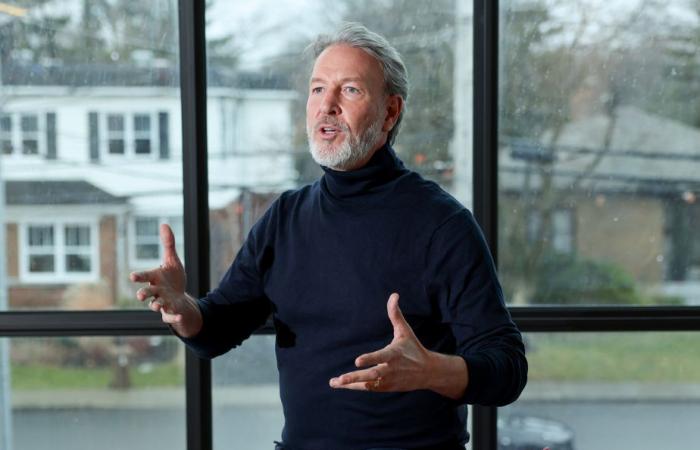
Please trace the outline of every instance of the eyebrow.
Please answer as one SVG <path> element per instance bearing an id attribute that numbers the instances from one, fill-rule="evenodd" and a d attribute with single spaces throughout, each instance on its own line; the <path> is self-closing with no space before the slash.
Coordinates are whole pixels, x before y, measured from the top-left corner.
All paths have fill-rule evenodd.
<path id="1" fill-rule="evenodd" d="M 340 80 L 342 82 L 354 81 L 355 82 L 360 82 L 364 81 L 361 78 L 357 77 L 347 77 Z M 324 79 L 316 77 L 312 78 L 311 77 L 310 83 L 319 82 L 324 82 Z"/>

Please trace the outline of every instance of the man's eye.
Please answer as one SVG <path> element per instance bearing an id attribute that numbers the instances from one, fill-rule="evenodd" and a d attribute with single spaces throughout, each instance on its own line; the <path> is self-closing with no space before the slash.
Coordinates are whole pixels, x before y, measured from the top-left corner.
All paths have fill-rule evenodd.
<path id="1" fill-rule="evenodd" d="M 349 86 L 345 88 L 346 92 L 350 93 L 351 94 L 357 94 L 360 92 L 359 89 L 356 88 L 351 86 Z"/>
<path id="2" fill-rule="evenodd" d="M 311 90 L 311 92 L 315 94 L 323 92 L 322 91 L 322 87 L 313 87 Z"/>

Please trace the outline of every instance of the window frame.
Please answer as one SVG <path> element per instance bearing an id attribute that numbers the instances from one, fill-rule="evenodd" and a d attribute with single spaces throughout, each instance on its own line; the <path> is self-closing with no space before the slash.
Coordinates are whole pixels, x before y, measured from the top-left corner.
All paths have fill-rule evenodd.
<path id="1" fill-rule="evenodd" d="M 150 110 L 146 111 L 139 107 L 138 109 L 128 110 L 121 109 L 97 110 L 98 116 L 98 134 L 105 137 L 99 139 L 99 151 L 100 159 L 107 162 L 116 162 L 134 160 L 150 161 L 159 159 L 158 149 L 159 143 L 159 138 L 155 124 L 157 124 L 159 110 Z M 124 153 L 120 154 L 110 153 L 109 147 L 111 136 L 111 132 L 109 128 L 109 116 L 119 116 L 123 118 L 124 126 L 122 137 L 124 145 Z M 136 145 L 137 133 L 135 129 L 135 121 L 137 116 L 146 116 L 149 118 L 150 128 L 148 134 L 150 149 L 150 153 L 136 153 Z"/>
<path id="2" fill-rule="evenodd" d="M 98 281 L 100 270 L 99 247 L 100 240 L 98 223 L 95 219 L 65 218 L 52 220 L 44 219 L 26 219 L 18 222 L 18 239 L 17 243 L 19 258 L 19 283 L 24 284 L 62 284 Z M 54 242 L 53 246 L 54 270 L 50 272 L 33 272 L 29 271 L 30 256 L 37 253 L 30 248 L 29 241 L 29 229 L 34 226 L 52 226 Z M 71 226 L 87 226 L 90 232 L 90 238 L 89 250 L 77 252 L 65 243 L 65 229 Z M 81 254 L 90 256 L 90 272 L 80 272 L 68 271 L 66 267 L 66 257 L 72 254 Z M 37 254 L 49 254 L 44 251 Z"/>
<path id="3" fill-rule="evenodd" d="M 188 291 L 197 296 L 206 293 L 209 281 L 208 216 L 207 178 L 205 18 L 204 3 L 197 0 L 179 0 L 179 36 L 182 142 L 184 215 L 183 224 L 187 263 Z M 497 168 L 496 157 L 497 104 L 498 44 L 499 0 L 473 0 L 474 8 L 474 106 L 473 111 L 474 147 L 474 211 L 495 257 L 497 253 Z M 508 307 L 514 320 L 524 332 L 551 331 L 700 331 L 700 307 L 528 307 Z M 160 321 L 160 316 L 147 311 L 130 310 L 126 311 L 0 311 L 0 336 L 85 336 L 170 335 L 170 329 Z M 211 365 L 188 351 L 186 356 L 187 422 L 187 448 L 191 450 L 212 450 L 211 381 Z M 472 450 L 496 450 L 496 409 L 476 406 L 473 410 Z M 257 333 L 274 333 L 274 328 L 268 324 Z M 100 144 L 100 155 L 105 155 Z"/>
<path id="4" fill-rule="evenodd" d="M 184 222 L 182 217 L 173 215 L 163 214 L 141 214 L 137 213 L 130 216 L 128 220 L 129 266 L 136 269 L 153 267 L 157 266 L 161 263 L 163 255 L 163 250 L 160 244 L 160 238 L 158 232 L 152 239 L 153 242 L 158 244 L 158 257 L 154 259 L 144 259 L 138 258 L 137 246 L 139 245 L 137 233 L 136 221 L 140 219 L 155 219 L 158 223 L 158 228 L 163 224 L 169 224 L 173 230 L 176 240 L 176 250 L 181 258 L 184 252 L 182 243 L 184 242 Z M 182 236 L 179 235 L 179 230 L 182 230 Z"/>
<path id="5" fill-rule="evenodd" d="M 0 116 L 10 117 L 10 125 L 9 138 L 1 136 L 7 133 L 0 130 L 0 141 L 10 141 L 12 146 L 12 153 L 0 153 L 3 158 L 24 159 L 33 159 L 45 157 L 47 152 L 46 123 L 46 114 L 54 111 L 29 111 L 23 109 L 19 110 L 3 110 Z M 32 116 L 36 117 L 37 123 L 37 130 L 33 132 L 31 139 L 37 141 L 37 153 L 24 153 L 24 146 L 25 136 L 22 127 L 22 118 L 26 116 Z"/>

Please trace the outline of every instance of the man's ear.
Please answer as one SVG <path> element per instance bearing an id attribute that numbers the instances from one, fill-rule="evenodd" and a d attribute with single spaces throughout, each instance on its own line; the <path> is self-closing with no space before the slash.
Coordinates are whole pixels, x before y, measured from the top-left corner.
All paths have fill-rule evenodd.
<path id="1" fill-rule="evenodd" d="M 382 129 L 383 132 L 388 132 L 392 130 L 398 120 L 400 114 L 403 108 L 403 99 L 398 95 L 391 95 L 387 97 L 386 108 L 386 114 Z"/>

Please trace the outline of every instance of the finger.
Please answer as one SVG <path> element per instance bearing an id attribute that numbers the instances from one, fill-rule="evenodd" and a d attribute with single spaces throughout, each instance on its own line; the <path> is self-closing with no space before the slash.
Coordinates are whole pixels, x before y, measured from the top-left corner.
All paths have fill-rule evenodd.
<path id="1" fill-rule="evenodd" d="M 163 261 L 170 264 L 179 264 L 180 260 L 177 254 L 175 244 L 175 238 L 171 228 L 168 224 L 161 224 L 160 229 L 160 237 L 162 245 L 164 250 Z"/>
<path id="2" fill-rule="evenodd" d="M 157 283 L 160 277 L 160 273 L 161 269 L 159 267 L 155 269 L 139 272 L 132 272 L 130 275 L 130 280 L 133 282 L 144 282 Z"/>
<path id="3" fill-rule="evenodd" d="M 371 381 L 375 381 L 383 375 L 386 365 L 378 365 L 370 368 L 346 373 L 330 380 L 330 385 L 333 387 L 340 387 L 354 383 Z"/>
<path id="4" fill-rule="evenodd" d="M 153 297 L 155 298 L 159 296 L 160 292 L 160 287 L 156 285 L 151 285 L 149 286 L 143 287 L 138 290 L 136 294 L 137 300 L 143 301 L 149 298 Z"/>
<path id="5" fill-rule="evenodd" d="M 345 385 L 333 386 L 331 386 L 337 389 L 342 389 L 357 390 L 366 391 L 371 390 L 371 386 L 369 389 L 367 384 L 372 382 L 359 382 L 357 383 L 353 383 Z"/>
<path id="6" fill-rule="evenodd" d="M 398 338 L 411 335 L 413 334 L 411 327 L 405 319 L 398 305 L 399 301 L 399 293 L 392 293 L 387 303 L 387 311 L 394 330 L 394 338 Z"/>
<path id="7" fill-rule="evenodd" d="M 161 306 L 160 310 L 163 323 L 174 324 L 180 323 L 182 319 L 182 315 L 180 314 L 176 314 L 169 312 L 167 312 L 165 308 Z"/>
<path id="8" fill-rule="evenodd" d="M 361 355 L 355 359 L 355 364 L 357 368 L 364 367 L 386 363 L 392 360 L 395 355 L 394 351 L 393 351 L 389 345 L 383 349 L 374 352 Z"/>

